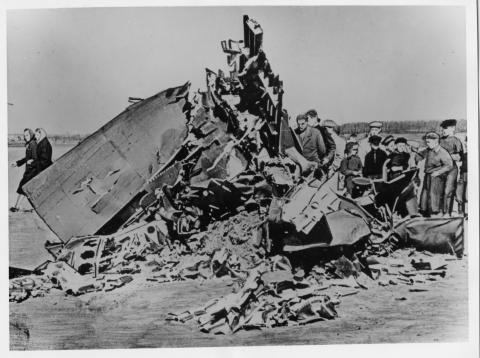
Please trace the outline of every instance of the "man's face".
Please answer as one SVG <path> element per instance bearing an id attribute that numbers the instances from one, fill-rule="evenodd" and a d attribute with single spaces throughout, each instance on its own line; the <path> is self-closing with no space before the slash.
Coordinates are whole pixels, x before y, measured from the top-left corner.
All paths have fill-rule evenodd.
<path id="1" fill-rule="evenodd" d="M 29 131 L 24 131 L 24 139 L 27 143 L 28 142 L 31 140 L 31 136 Z"/>
<path id="2" fill-rule="evenodd" d="M 377 149 L 379 148 L 379 145 L 376 145 L 372 143 L 370 143 L 371 148 L 376 150 Z"/>
<path id="3" fill-rule="evenodd" d="M 442 132 L 443 136 L 450 136 L 454 135 L 455 131 L 455 126 L 449 126 L 451 127 L 443 128 L 442 127 Z"/>
<path id="4" fill-rule="evenodd" d="M 377 127 L 371 127 L 370 130 L 370 135 L 379 135 L 380 131 L 381 133 L 381 128 Z"/>
<path id="5" fill-rule="evenodd" d="M 307 127 L 307 121 L 304 119 L 301 119 L 297 120 L 297 123 L 299 130 L 303 132 Z"/>
<path id="6" fill-rule="evenodd" d="M 404 152 L 406 152 L 406 144 L 404 143 L 399 143 L 395 146 L 397 147 L 397 151 L 401 153 Z"/>
<path id="7" fill-rule="evenodd" d="M 436 148 L 436 147 L 438 144 L 438 139 L 426 139 L 426 144 L 428 148 L 432 149 Z"/>

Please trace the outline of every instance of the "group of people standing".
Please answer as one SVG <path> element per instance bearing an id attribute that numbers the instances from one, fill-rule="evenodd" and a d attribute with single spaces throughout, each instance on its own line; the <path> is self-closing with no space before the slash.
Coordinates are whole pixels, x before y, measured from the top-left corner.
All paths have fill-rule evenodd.
<path id="1" fill-rule="evenodd" d="M 28 128 L 24 130 L 25 150 L 25 157 L 11 163 L 11 167 L 20 167 L 25 165 L 25 171 L 17 189 L 17 198 L 14 206 L 10 208 L 10 211 L 14 212 L 18 211 L 21 200 L 25 195 L 23 189 L 23 185 L 25 184 L 42 171 L 52 164 L 52 147 L 43 128 L 38 128 L 34 131 Z"/>
<path id="2" fill-rule="evenodd" d="M 297 127 L 295 131 L 299 140 L 303 156 L 312 164 L 316 178 L 329 171 L 338 169 L 343 177 L 343 185 L 350 197 L 359 178 L 367 178 L 371 181 L 378 180 L 389 182 L 400 176 L 407 170 L 415 168 L 424 160 L 423 178 L 417 178 L 416 182 L 423 181 L 420 197 L 418 198 L 416 186 L 412 183 L 402 192 L 396 210 L 403 216 L 416 216 L 420 214 L 426 217 L 452 216 L 455 198 L 458 201 L 458 214 L 465 214 L 467 171 L 467 155 L 461 140 L 455 136 L 456 120 L 452 119 L 445 120 L 441 123 L 442 133 L 430 132 L 424 136 L 426 147 L 420 148 L 410 145 L 405 137 L 381 136 L 383 124 L 377 121 L 369 123 L 369 134 L 359 142 L 354 134 L 346 141 L 335 133 L 336 122 L 329 120 L 319 120 L 316 110 L 311 110 L 297 117 Z"/>

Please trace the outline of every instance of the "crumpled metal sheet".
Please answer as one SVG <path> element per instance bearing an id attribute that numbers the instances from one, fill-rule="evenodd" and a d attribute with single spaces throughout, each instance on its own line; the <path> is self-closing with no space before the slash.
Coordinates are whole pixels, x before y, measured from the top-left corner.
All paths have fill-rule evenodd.
<path id="1" fill-rule="evenodd" d="M 402 245 L 412 246 L 418 249 L 430 251 L 434 253 L 451 253 L 461 257 L 464 250 L 464 217 L 448 218 L 428 218 L 418 217 L 404 220 L 396 224 L 393 231 L 400 237 Z"/>
<path id="2" fill-rule="evenodd" d="M 164 245 L 168 234 L 168 231 L 163 221 L 155 221 L 148 223 L 144 223 L 133 225 L 112 235 L 76 237 L 65 243 L 61 249 L 57 249 L 54 256 L 55 260 L 66 262 L 81 275 L 89 274 L 96 276 L 101 273 L 108 271 L 129 261 L 153 251 L 157 250 Z"/>
<path id="3" fill-rule="evenodd" d="M 190 83 L 166 90 L 131 106 L 83 141 L 26 184 L 24 190 L 32 206 L 53 232 L 64 242 L 68 241 L 71 237 L 95 234 L 105 225 L 127 207 L 148 182 L 152 175 L 171 157 L 181 144 L 187 132 L 185 115 L 183 111 Z"/>
<path id="4" fill-rule="evenodd" d="M 289 236 L 285 238 L 283 250 L 286 252 L 291 252 L 300 251 L 317 248 L 323 248 L 339 246 L 350 246 L 370 235 L 371 232 L 369 227 L 363 218 L 343 210 L 325 214 L 312 228 L 308 235 L 301 233 L 291 232 Z"/>

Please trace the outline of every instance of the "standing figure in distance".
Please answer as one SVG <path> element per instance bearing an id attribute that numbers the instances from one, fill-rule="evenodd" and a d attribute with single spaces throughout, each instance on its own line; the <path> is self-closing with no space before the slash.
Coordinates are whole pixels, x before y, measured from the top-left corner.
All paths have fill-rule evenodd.
<path id="1" fill-rule="evenodd" d="M 362 163 L 360 159 L 357 154 L 358 152 L 358 144 L 350 142 L 346 144 L 345 152 L 345 156 L 342 160 L 340 166 L 340 172 L 344 177 L 347 193 L 351 196 L 354 185 L 353 182 L 353 178 L 361 176 L 362 170 Z"/>
<path id="2" fill-rule="evenodd" d="M 468 155 L 467 146 L 467 137 L 465 137 L 463 157 L 461 162 L 459 178 L 457 185 L 456 198 L 458 205 L 458 212 L 462 215 L 466 214 L 467 191 L 467 177 L 468 179 L 467 170 L 467 159 Z"/>
<path id="3" fill-rule="evenodd" d="M 346 143 L 345 139 L 339 136 L 335 131 L 335 128 L 339 126 L 331 119 L 327 119 L 322 121 L 320 125 L 329 133 L 335 144 L 335 153 L 332 165 L 333 169 L 336 170 L 340 167 L 341 160 L 342 160 L 345 154 L 345 149 Z"/>
<path id="4" fill-rule="evenodd" d="M 321 121 L 318 115 L 316 110 L 312 109 L 305 113 L 307 114 L 308 122 L 311 127 L 315 128 L 321 133 L 323 141 L 325 145 L 325 152 L 324 156 L 322 160 L 322 166 L 325 172 L 328 173 L 328 169 L 332 164 L 334 160 L 336 149 L 336 144 L 332 137 L 331 133 L 327 129 L 321 125 Z"/>
<path id="5" fill-rule="evenodd" d="M 52 147 L 47 137 L 47 134 L 43 128 L 37 128 L 35 131 L 35 135 L 37 143 L 38 169 L 39 173 L 45 169 L 52 164 Z"/>
<path id="6" fill-rule="evenodd" d="M 381 137 L 374 135 L 369 137 L 369 142 L 371 147 L 371 151 L 367 153 L 365 157 L 363 171 L 363 176 L 372 179 L 381 179 L 383 175 L 383 168 L 384 164 L 387 159 L 387 154 L 382 150 L 379 147 L 381 141 Z"/>
<path id="7" fill-rule="evenodd" d="M 425 137 L 427 148 L 418 152 L 416 156 L 417 162 L 425 158 L 423 185 L 420 200 L 420 208 L 424 216 L 429 217 L 438 217 L 442 214 L 444 206 L 444 197 L 446 178 L 453 165 L 453 160 L 447 151 L 439 145 L 440 136 L 434 132 L 430 132 Z"/>
<path id="8" fill-rule="evenodd" d="M 384 175 L 384 180 L 390 181 L 402 175 L 404 171 L 410 168 L 411 156 L 406 138 L 400 137 L 395 140 L 395 148 L 394 152 L 390 154 L 384 165 L 384 168 L 386 175 Z M 403 217 L 408 215 L 411 217 L 418 216 L 418 203 L 416 191 L 414 183 L 412 181 L 401 193 L 399 196 L 395 211 L 399 213 Z"/>
<path id="9" fill-rule="evenodd" d="M 380 136 L 381 131 L 383 126 L 381 122 L 377 121 L 372 121 L 374 122 L 369 123 L 369 131 L 366 137 L 360 140 L 359 143 L 359 151 L 358 156 L 360 157 L 364 164 L 365 164 L 365 158 L 366 154 L 370 151 L 370 140 L 369 142 L 370 137 L 375 136 Z"/>
<path id="10" fill-rule="evenodd" d="M 452 213 L 454 200 L 457 187 L 457 180 L 460 163 L 462 162 L 463 152 L 463 146 L 461 140 L 455 136 L 456 123 L 456 119 L 448 119 L 441 122 L 442 132 L 442 136 L 440 140 L 440 145 L 449 153 L 453 160 L 454 164 L 451 170 L 448 172 L 445 185 L 444 204 L 443 212 L 446 217 L 450 217 Z"/>
<path id="11" fill-rule="evenodd" d="M 18 186 L 17 191 L 17 197 L 16 202 L 14 206 L 10 208 L 10 212 L 15 212 L 19 210 L 19 206 L 20 202 L 25 194 L 22 188 L 24 184 L 34 177 L 38 172 L 37 149 L 37 144 L 34 133 L 31 129 L 28 128 L 24 130 L 25 149 L 26 151 L 24 158 L 17 161 L 11 163 L 11 167 L 19 167 L 25 164 L 25 171 L 23 176 Z"/>

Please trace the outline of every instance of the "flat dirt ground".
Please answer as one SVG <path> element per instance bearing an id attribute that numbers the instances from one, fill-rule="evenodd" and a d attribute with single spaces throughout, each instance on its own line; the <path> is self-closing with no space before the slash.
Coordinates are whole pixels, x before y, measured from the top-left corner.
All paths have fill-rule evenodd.
<path id="1" fill-rule="evenodd" d="M 440 342 L 464 341 L 468 340 L 468 302 L 467 257 L 461 260 L 449 261 L 445 279 L 424 285 L 428 292 L 408 292 L 409 286 L 402 285 L 385 287 L 376 285 L 355 295 L 343 297 L 337 309 L 339 317 L 335 320 L 314 323 L 304 326 L 242 331 L 232 335 L 211 335 L 200 332 L 193 323 L 182 324 L 165 320 L 167 314 L 199 306 L 208 300 L 231 292 L 230 280 L 219 280 L 203 282 L 157 283 L 147 282 L 135 275 L 135 280 L 128 285 L 110 292 L 97 292 L 75 297 L 53 292 L 45 297 L 31 298 L 21 303 L 10 303 L 10 349 L 15 350 L 163 347 L 266 345 L 324 344 L 408 342 Z M 54 237 L 35 213 L 15 213 L 10 216 L 10 243 L 11 261 L 19 265 L 31 263 L 39 264 L 49 257 L 43 249 L 44 240 Z"/>

